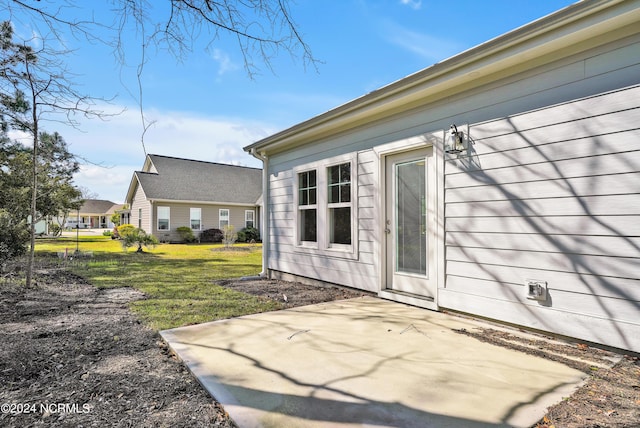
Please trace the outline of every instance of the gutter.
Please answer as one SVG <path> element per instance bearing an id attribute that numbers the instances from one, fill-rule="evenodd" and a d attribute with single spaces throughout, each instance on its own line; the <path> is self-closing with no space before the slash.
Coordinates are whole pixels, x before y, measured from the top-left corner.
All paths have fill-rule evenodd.
<path id="1" fill-rule="evenodd" d="M 269 234 L 269 225 L 268 221 L 269 215 L 268 211 L 269 191 L 269 158 L 264 152 L 258 153 L 255 149 L 251 149 L 249 154 L 262 161 L 262 199 L 261 222 L 261 232 L 263 248 L 262 255 L 262 270 L 259 277 L 268 278 L 268 257 L 270 241 Z"/>

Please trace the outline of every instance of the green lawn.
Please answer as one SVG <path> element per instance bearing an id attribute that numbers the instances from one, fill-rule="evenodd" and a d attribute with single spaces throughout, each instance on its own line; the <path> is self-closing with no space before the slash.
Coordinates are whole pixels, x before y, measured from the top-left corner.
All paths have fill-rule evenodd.
<path id="1" fill-rule="evenodd" d="M 277 302 L 260 298 L 214 285 L 215 280 L 234 278 L 258 274 L 261 269 L 261 245 L 246 246 L 250 251 L 224 251 L 222 244 L 161 244 L 152 249 L 146 249 L 144 254 L 135 253 L 134 249 L 124 252 L 118 241 L 102 236 L 80 236 L 77 243 L 75 237 L 37 240 L 36 251 L 39 256 L 61 253 L 73 254 L 78 246 L 80 252 L 92 255 L 68 262 L 70 269 L 97 287 L 101 288 L 130 286 L 144 292 L 149 298 L 131 303 L 131 307 L 151 327 L 158 330 L 272 310 L 280 309 L 281 305 Z M 244 246 L 238 243 L 236 247 Z"/>

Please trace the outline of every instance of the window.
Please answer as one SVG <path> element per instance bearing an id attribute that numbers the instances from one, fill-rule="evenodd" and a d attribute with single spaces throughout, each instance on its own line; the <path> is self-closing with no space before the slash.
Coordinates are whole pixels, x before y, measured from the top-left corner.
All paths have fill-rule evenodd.
<path id="1" fill-rule="evenodd" d="M 254 218 L 255 214 L 254 211 L 250 210 L 246 210 L 245 213 L 245 227 L 248 228 L 253 228 L 255 227 L 255 223 Z"/>
<path id="2" fill-rule="evenodd" d="M 138 210 L 138 228 L 142 229 L 142 210 L 140 207 Z"/>
<path id="3" fill-rule="evenodd" d="M 327 204 L 329 216 L 329 244 L 351 244 L 351 163 L 344 163 L 327 168 L 328 190 L 328 199 Z"/>
<path id="4" fill-rule="evenodd" d="M 190 226 L 192 230 L 200 230 L 201 228 L 201 208 L 190 208 Z"/>
<path id="5" fill-rule="evenodd" d="M 298 173 L 298 207 L 299 229 L 299 237 L 300 241 L 317 242 L 317 183 L 315 170 Z"/>
<path id="6" fill-rule="evenodd" d="M 170 207 L 159 206 L 157 209 L 157 230 L 170 230 Z"/>
<path id="7" fill-rule="evenodd" d="M 310 163 L 294 168 L 293 183 L 293 201 L 295 209 L 293 217 L 296 247 L 298 252 L 354 259 L 358 257 L 358 242 L 356 238 L 358 205 L 356 194 L 357 176 L 355 167 L 356 163 L 355 154 L 349 154 Z"/>
<path id="8" fill-rule="evenodd" d="M 222 229 L 226 226 L 229 226 L 229 209 L 220 209 L 219 212 L 219 228 Z"/>

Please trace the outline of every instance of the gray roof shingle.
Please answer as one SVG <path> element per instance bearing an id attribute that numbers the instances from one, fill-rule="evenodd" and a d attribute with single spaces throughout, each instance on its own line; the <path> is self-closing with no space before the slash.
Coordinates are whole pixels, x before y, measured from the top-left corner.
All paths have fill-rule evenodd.
<path id="1" fill-rule="evenodd" d="M 136 171 L 135 173 L 148 199 L 184 201 L 221 202 L 243 204 L 256 204 L 262 193 L 262 169 L 178 158 L 150 154 L 148 156 L 158 173 Z"/>
<path id="2" fill-rule="evenodd" d="M 114 202 L 106 200 L 90 199 L 86 199 L 80 209 L 80 213 L 89 214 L 103 215 L 112 211 L 109 211 L 115 206 Z"/>

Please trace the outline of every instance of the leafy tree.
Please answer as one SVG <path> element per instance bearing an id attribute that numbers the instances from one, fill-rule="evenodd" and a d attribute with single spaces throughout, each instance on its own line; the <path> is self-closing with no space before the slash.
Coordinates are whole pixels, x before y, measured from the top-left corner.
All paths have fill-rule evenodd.
<path id="1" fill-rule="evenodd" d="M 138 228 L 134 228 L 132 231 L 123 236 L 121 234 L 121 245 L 125 251 L 130 247 L 137 245 L 137 249 L 136 252 L 141 253 L 143 252 L 143 246 L 149 248 L 153 248 L 159 243 L 156 237 L 150 234 L 148 234 L 142 229 Z"/>
<path id="2" fill-rule="evenodd" d="M 1 22 L 0 27 L 0 125 L 4 134 L 1 141 L 3 152 L 2 167 L 4 174 L 2 178 L 7 185 L 1 206 L 19 219 L 29 218 L 30 248 L 26 272 L 26 286 L 31 286 L 35 241 L 35 223 L 47 215 L 57 216 L 61 211 L 75 208 L 81 203 L 79 191 L 71 185 L 72 176 L 78 169 L 78 165 L 63 139 L 58 133 L 49 134 L 41 131 L 41 122 L 48 120 L 61 121 L 71 125 L 76 125 L 73 115 L 100 116 L 99 112 L 93 112 L 91 100 L 77 92 L 66 78 L 65 70 L 58 58 L 60 52 L 49 50 L 44 40 L 39 40 L 40 46 L 37 51 L 26 42 L 13 41 L 13 30 L 10 22 Z M 9 141 L 5 133 L 10 129 L 28 136 L 30 145 Z"/>
<path id="3" fill-rule="evenodd" d="M 41 133 L 39 140 L 41 149 L 36 159 L 35 172 L 37 178 L 35 216 L 32 212 L 33 176 L 34 169 L 32 149 L 18 142 L 10 142 L 6 139 L 0 143 L 0 207 L 4 212 L 2 243 L 12 250 L 4 253 L 6 257 L 15 257 L 25 253 L 30 237 L 31 225 L 48 218 L 55 218 L 61 213 L 65 213 L 77 209 L 80 204 L 80 192 L 73 186 L 72 179 L 73 175 L 78 169 L 78 164 L 68 151 L 66 143 L 59 134 Z"/>
<path id="4" fill-rule="evenodd" d="M 120 214 L 118 213 L 113 213 L 110 218 L 111 223 L 113 223 L 116 227 L 119 225 L 120 221 Z"/>

